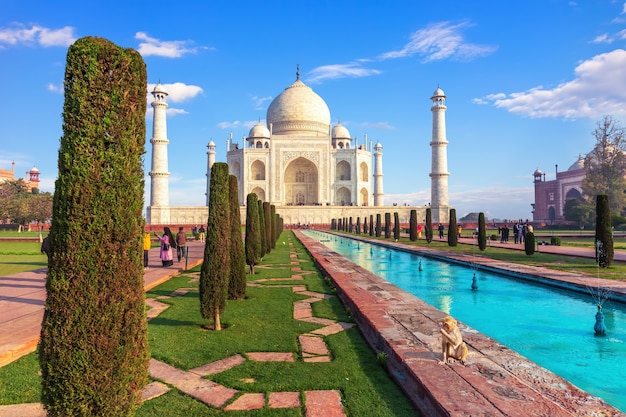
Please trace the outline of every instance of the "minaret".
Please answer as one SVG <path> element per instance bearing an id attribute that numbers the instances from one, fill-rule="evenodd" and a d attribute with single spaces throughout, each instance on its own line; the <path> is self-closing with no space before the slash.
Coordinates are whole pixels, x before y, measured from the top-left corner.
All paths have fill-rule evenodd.
<path id="1" fill-rule="evenodd" d="M 205 192 L 206 198 L 206 205 L 209 206 L 210 183 L 211 175 L 211 169 L 215 162 L 216 150 L 216 144 L 211 139 L 207 146 L 208 149 L 207 153 L 208 157 L 207 162 L 207 175 L 206 173 L 207 178 L 206 193 Z"/>
<path id="2" fill-rule="evenodd" d="M 151 170 L 149 174 L 151 178 L 151 196 L 147 222 L 150 224 L 165 224 L 169 223 L 169 179 L 167 146 L 169 142 L 167 138 L 166 113 L 168 106 L 166 102 L 167 93 L 159 82 L 152 92 L 154 99 L 151 105 L 153 108 L 153 136 L 150 141 L 152 145 L 152 161 Z"/>
<path id="3" fill-rule="evenodd" d="M 441 216 L 447 217 L 446 211 L 448 210 L 448 178 L 450 174 L 447 170 L 447 146 L 445 117 L 446 107 L 445 102 L 446 96 L 443 91 L 438 87 L 431 98 L 433 104 L 431 108 L 432 114 L 432 140 L 430 143 L 432 150 L 431 173 L 429 174 L 431 178 L 431 207 L 433 207 L 433 212 L 439 212 L 439 219 L 432 219 L 437 222 L 446 221 Z"/>
<path id="4" fill-rule="evenodd" d="M 378 141 L 374 148 L 375 152 L 374 153 L 374 206 L 384 206 L 383 178 L 382 161 L 382 145 Z"/>

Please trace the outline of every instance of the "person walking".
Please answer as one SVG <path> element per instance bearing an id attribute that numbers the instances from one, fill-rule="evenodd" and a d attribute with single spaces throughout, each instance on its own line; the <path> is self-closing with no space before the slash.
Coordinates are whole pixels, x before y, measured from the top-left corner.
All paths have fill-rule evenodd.
<path id="1" fill-rule="evenodd" d="M 205 241 L 205 229 L 203 225 L 201 225 L 199 231 L 199 233 L 200 241 L 203 242 Z"/>
<path id="2" fill-rule="evenodd" d="M 159 239 L 160 243 L 160 258 L 162 261 L 162 266 L 164 267 L 173 265 L 173 258 L 172 249 L 176 247 L 175 239 L 174 238 L 169 227 L 164 227 L 164 232 L 162 236 L 159 236 L 155 231 L 155 236 Z"/>
<path id="3" fill-rule="evenodd" d="M 186 257 L 186 247 L 187 237 L 183 227 L 179 227 L 179 230 L 176 236 L 177 257 L 179 264 L 181 261 L 181 259 Z"/>
<path id="4" fill-rule="evenodd" d="M 144 231 L 144 239 L 143 243 L 144 255 L 144 270 L 149 269 L 149 251 L 151 248 L 151 239 L 150 234 L 146 231 Z"/>
<path id="5" fill-rule="evenodd" d="M 444 227 L 442 223 L 440 223 L 438 227 L 439 237 L 441 239 L 445 238 L 444 237 Z"/>
<path id="6" fill-rule="evenodd" d="M 43 239 L 40 251 L 43 255 L 44 253 L 47 255 L 48 263 L 49 265 L 50 261 L 51 255 L 49 240 L 49 235 Z"/>

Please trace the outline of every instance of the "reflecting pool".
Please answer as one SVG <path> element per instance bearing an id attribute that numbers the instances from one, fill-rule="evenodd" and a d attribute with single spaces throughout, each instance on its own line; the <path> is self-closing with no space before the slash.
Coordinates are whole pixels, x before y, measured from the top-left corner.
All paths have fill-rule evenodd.
<path id="1" fill-rule="evenodd" d="M 626 305 L 606 299 L 603 306 L 607 334 L 603 337 L 594 336 L 594 327 L 597 301 L 590 295 L 595 293 L 591 287 L 587 294 L 544 286 L 482 270 L 477 265 L 461 266 L 405 252 L 314 231 L 306 231 L 309 235 L 343 256 L 439 309 L 573 383 L 580 388 L 626 412 Z M 478 290 L 472 291 L 472 276 L 476 274 Z"/>

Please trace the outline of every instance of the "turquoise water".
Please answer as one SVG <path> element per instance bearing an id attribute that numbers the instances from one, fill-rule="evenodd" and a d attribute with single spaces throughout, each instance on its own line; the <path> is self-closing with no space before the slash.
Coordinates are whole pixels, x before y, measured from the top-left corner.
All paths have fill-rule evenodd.
<path id="1" fill-rule="evenodd" d="M 626 305 L 606 299 L 603 306 L 607 336 L 596 337 L 593 330 L 597 308 L 591 288 L 588 295 L 534 284 L 481 270 L 475 266 L 465 267 L 349 239 L 313 232 L 306 232 L 329 248 L 446 313 L 566 379 L 583 390 L 601 398 L 621 410 L 626 411 Z M 477 275 L 478 291 L 471 291 L 473 273 Z M 420 261 L 423 269 L 419 270 Z"/>

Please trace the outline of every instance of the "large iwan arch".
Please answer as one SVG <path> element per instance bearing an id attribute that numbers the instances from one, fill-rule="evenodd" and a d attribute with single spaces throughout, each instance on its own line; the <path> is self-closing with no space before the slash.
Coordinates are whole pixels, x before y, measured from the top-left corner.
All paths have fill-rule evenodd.
<path id="1" fill-rule="evenodd" d="M 319 203 L 318 191 L 319 187 L 318 180 L 318 168 L 313 162 L 303 157 L 298 157 L 289 163 L 285 169 L 284 180 L 284 203 L 287 205 L 314 205 Z"/>

